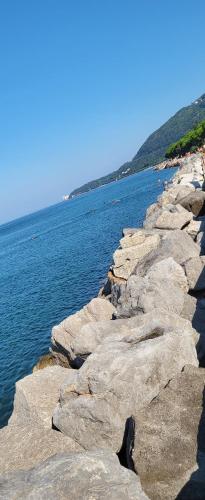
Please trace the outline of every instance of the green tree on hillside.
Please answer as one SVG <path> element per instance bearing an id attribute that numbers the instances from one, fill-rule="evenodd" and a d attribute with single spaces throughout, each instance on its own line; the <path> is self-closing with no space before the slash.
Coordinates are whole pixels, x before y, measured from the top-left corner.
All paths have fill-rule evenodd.
<path id="1" fill-rule="evenodd" d="M 169 146 L 166 152 L 166 158 L 174 158 L 178 156 L 182 156 L 188 152 L 193 152 L 197 150 L 197 148 L 203 145 L 205 140 L 205 120 L 204 120 L 194 127 L 194 128 L 173 144 Z"/>

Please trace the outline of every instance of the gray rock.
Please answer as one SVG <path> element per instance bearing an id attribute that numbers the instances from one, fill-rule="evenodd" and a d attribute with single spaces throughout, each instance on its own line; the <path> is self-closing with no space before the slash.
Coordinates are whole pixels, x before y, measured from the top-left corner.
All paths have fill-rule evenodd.
<path id="1" fill-rule="evenodd" d="M 108 498 L 112 500 L 148 500 L 148 497 L 143 493 L 138 476 L 133 472 L 121 466 L 116 455 L 108 451 L 99 450 L 94 452 L 87 452 L 76 454 L 64 454 L 56 455 L 34 468 L 27 472 L 13 472 L 0 477 L 0 499 L 5 500 L 14 500 L 18 499 L 29 500 L 32 498 L 34 500 L 92 500 L 107 500 Z"/>
<path id="2" fill-rule="evenodd" d="M 179 200 L 178 199 L 178 203 L 187 210 L 191 212 L 196 216 L 198 216 L 205 215 L 205 192 L 200 190 L 194 192 L 189 194 L 183 198 Z"/>
<path id="3" fill-rule="evenodd" d="M 140 260 L 126 284 L 115 285 L 112 289 L 112 302 L 117 308 L 116 317 L 128 317 L 134 314 L 142 313 L 151 309 L 151 307 L 161 307 L 164 301 L 164 307 L 168 307 L 169 311 L 180 313 L 183 307 L 183 296 L 182 289 L 176 290 L 176 282 L 174 283 L 172 277 L 172 272 L 166 275 L 166 279 L 163 279 L 164 269 L 155 281 L 138 279 L 145 277 L 150 271 L 152 266 L 165 259 L 170 258 L 182 266 L 190 258 L 199 256 L 199 246 L 193 242 L 192 238 L 183 231 L 179 230 L 163 232 L 165 234 L 160 234 L 160 241 L 158 247 Z M 138 299 L 143 293 L 143 299 L 146 303 L 146 308 L 138 304 Z M 169 289 L 166 282 L 169 278 L 172 281 L 170 291 L 170 301 L 169 298 Z M 149 293 L 150 301 L 146 296 L 145 289 Z M 142 300 L 140 300 L 142 305 Z"/>
<path id="4" fill-rule="evenodd" d="M 191 329 L 191 323 L 181 318 L 175 314 L 169 314 L 162 309 L 155 309 L 150 312 L 149 313 L 124 319 L 118 319 L 114 321 L 100 321 L 96 323 L 90 323 L 84 326 L 75 341 L 75 351 L 83 356 L 87 351 L 94 352 L 98 345 L 102 344 L 107 337 L 113 341 L 122 335 L 131 337 L 132 336 L 142 340 L 146 338 L 147 334 L 152 330 L 159 329 L 163 329 L 166 331 L 170 331 L 170 329 L 180 328 L 185 329 Z M 195 302 L 194 314 L 196 307 L 196 299 Z M 198 335 L 195 340 L 198 341 Z M 193 297 L 188 296 L 191 300 Z M 192 320 L 193 314 L 190 319 Z M 190 311 L 190 306 L 188 308 Z"/>
<path id="5" fill-rule="evenodd" d="M 16 383 L 16 390 L 14 402 L 14 409 L 11 417 L 9 423 L 13 425 L 16 424 L 23 426 L 32 425 L 36 424 L 46 429 L 52 429 L 52 414 L 59 398 L 59 390 L 67 376 L 69 370 L 65 368 L 55 365 L 36 371 L 32 374 L 20 380 Z"/>
<path id="6" fill-rule="evenodd" d="M 135 414 L 152 400 L 175 374 L 180 371 L 187 362 L 196 366 L 198 365 L 195 348 L 196 334 L 192 329 L 180 328 L 150 328 L 148 324 L 143 336 L 133 332 L 130 336 L 118 333 L 115 339 L 106 338 L 87 359 L 81 369 L 75 372 L 62 387 L 59 404 L 54 412 L 53 421 L 56 427 L 86 449 L 101 448 L 109 448 L 119 453 L 122 444 L 126 421 L 130 416 Z"/>
<path id="7" fill-rule="evenodd" d="M 164 232 L 166 233 L 161 236 L 159 245 L 155 250 L 151 252 L 140 261 L 137 265 L 133 273 L 138 276 L 145 276 L 150 267 L 155 263 L 163 259 L 170 257 L 174 259 L 176 263 L 182 265 L 190 258 L 199 256 L 200 248 L 185 231 L 178 230 Z"/>
<path id="8" fill-rule="evenodd" d="M 154 263 L 147 272 L 146 276 L 142 277 L 133 274 L 129 279 L 126 286 L 121 289 L 121 295 L 118 302 L 116 317 L 127 317 L 148 312 L 156 308 L 162 308 L 171 313 L 181 314 L 184 304 L 185 293 L 188 291 L 188 286 L 184 271 L 181 266 L 170 257 Z M 170 286 L 166 286 L 168 282 Z"/>
<path id="9" fill-rule="evenodd" d="M 140 476 L 143 488 L 152 500 L 173 500 L 177 498 L 181 500 L 187 500 L 204 499 L 205 485 L 205 440 L 204 419 L 205 415 L 204 400 L 205 370 L 187 366 L 183 372 L 175 377 L 148 406 L 138 413 L 136 420 L 136 427 L 135 447 L 133 457 L 136 468 Z"/>
<path id="10" fill-rule="evenodd" d="M 190 290 L 199 291 L 205 290 L 205 270 L 204 263 L 205 265 L 204 258 L 202 257 L 195 257 L 185 262 L 184 267 L 185 272 L 187 279 L 188 285 Z"/>
<path id="11" fill-rule="evenodd" d="M 34 421 L 30 421 L 30 423 L 26 425 L 22 425 L 20 421 L 15 425 L 9 425 L 0 430 L 0 474 L 14 470 L 27 470 L 57 453 L 66 452 L 76 452 L 83 451 L 79 445 L 70 438 L 52 429 L 46 429 Z"/>
<path id="12" fill-rule="evenodd" d="M 120 248 L 115 251 L 113 257 L 114 265 L 113 263 L 112 271 L 115 277 L 120 278 L 127 280 L 130 275 L 134 269 L 138 261 L 152 250 L 157 248 L 160 240 L 160 236 L 156 233 L 151 232 L 140 229 L 133 234 L 128 234 L 120 240 Z"/>
<path id="13" fill-rule="evenodd" d="M 76 357 L 76 353 L 74 347 L 75 340 L 79 334 L 83 326 L 89 323 L 107 319 L 107 320 L 111 319 L 115 309 L 109 301 L 102 298 L 95 298 L 81 310 L 65 319 L 65 320 L 56 326 L 52 330 L 52 349 L 56 356 L 64 355 L 64 360 L 67 365 L 75 361 Z M 90 354 L 89 350 L 86 354 Z"/>
<path id="14" fill-rule="evenodd" d="M 166 229 L 170 230 L 181 229 L 183 228 L 192 220 L 193 216 L 189 211 L 185 210 L 182 206 L 177 204 L 178 205 L 167 205 L 162 211 L 156 219 L 154 223 L 154 227 L 161 229 Z"/>
<path id="15" fill-rule="evenodd" d="M 186 196 L 195 190 L 194 186 L 188 185 L 190 186 L 186 186 L 176 185 L 178 186 L 173 186 L 163 192 L 158 198 L 158 204 L 162 207 L 168 204 L 172 204 L 175 202 L 177 203 L 179 198 L 180 199 Z"/>
<path id="16" fill-rule="evenodd" d="M 204 231 L 205 227 L 204 223 L 198 220 L 191 220 L 191 222 L 183 229 L 195 240 L 199 232 Z"/>

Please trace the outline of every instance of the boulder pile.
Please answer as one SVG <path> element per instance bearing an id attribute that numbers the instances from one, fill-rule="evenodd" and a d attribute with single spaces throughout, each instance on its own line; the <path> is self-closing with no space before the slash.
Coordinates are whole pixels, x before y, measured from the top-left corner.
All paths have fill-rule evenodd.
<path id="1" fill-rule="evenodd" d="M 205 498 L 205 390 L 205 240 L 204 236 L 205 220 L 204 164 L 203 153 L 191 155 L 180 161 L 180 168 L 155 204 L 148 208 L 143 228 L 124 228 L 119 248 L 115 251 L 107 282 L 100 294 L 81 310 L 54 327 L 52 333 L 52 351 L 56 364 L 37 371 L 17 382 L 13 413 L 7 426 L 0 431 L 0 499 L 62 499 L 161 500 L 191 500 Z"/>

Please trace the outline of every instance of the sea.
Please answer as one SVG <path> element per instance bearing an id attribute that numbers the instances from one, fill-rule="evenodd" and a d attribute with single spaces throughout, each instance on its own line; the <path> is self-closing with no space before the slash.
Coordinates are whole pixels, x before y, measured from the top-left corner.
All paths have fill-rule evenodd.
<path id="1" fill-rule="evenodd" d="M 157 196 L 163 191 L 165 182 L 170 180 L 177 169 L 158 171 L 149 168 L 139 173 L 67 201 L 58 204 L 0 226 L 0 289 L 1 293 L 0 304 L 0 427 L 5 426 L 12 412 L 16 381 L 31 373 L 40 356 L 49 352 L 51 332 L 53 326 L 61 321 L 67 316 L 76 312 L 97 295 L 105 280 L 109 267 L 112 262 L 112 255 L 119 243 L 123 227 L 141 227 L 147 207 L 156 200 Z"/>

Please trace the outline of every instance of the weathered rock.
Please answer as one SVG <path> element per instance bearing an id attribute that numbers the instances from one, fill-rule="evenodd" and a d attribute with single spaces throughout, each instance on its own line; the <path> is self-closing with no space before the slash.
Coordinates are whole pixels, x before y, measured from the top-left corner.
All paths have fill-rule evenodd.
<path id="1" fill-rule="evenodd" d="M 204 290 L 205 292 L 205 261 L 204 257 L 195 257 L 185 262 L 184 267 L 185 272 L 187 279 L 188 285 L 190 290 L 199 291 Z"/>
<path id="2" fill-rule="evenodd" d="M 116 317 L 127 317 L 148 312 L 156 308 L 162 308 L 171 313 L 181 314 L 184 304 L 185 293 L 188 291 L 188 283 L 184 271 L 180 265 L 175 262 L 173 258 L 170 257 L 154 263 L 147 272 L 145 277 L 141 277 L 136 274 L 130 277 L 125 287 L 121 289 L 121 296 L 119 296 Z"/>
<path id="3" fill-rule="evenodd" d="M 133 274 L 136 274 L 138 276 L 145 276 L 147 272 L 153 264 L 169 257 L 173 258 L 178 264 L 182 265 L 190 258 L 199 256 L 200 249 L 199 247 L 186 232 L 179 230 L 172 231 L 168 231 L 163 234 L 160 239 L 160 242 L 156 250 L 152 251 L 141 260 L 137 265 L 135 269 Z"/>
<path id="4" fill-rule="evenodd" d="M 15 425 L 9 425 L 0 430 L 0 474 L 13 470 L 27 470 L 57 453 L 66 452 L 77 452 L 82 451 L 82 448 L 70 438 L 54 430 L 45 428 L 33 421 L 26 425 L 21 425 L 21 421 Z"/>
<path id="5" fill-rule="evenodd" d="M 154 225 L 154 227 L 161 229 L 169 229 L 167 230 L 181 229 L 187 225 L 192 219 L 193 215 L 182 207 L 183 206 L 176 204 L 178 205 L 167 205 L 162 211 L 156 219 Z"/>
<path id="6" fill-rule="evenodd" d="M 113 314 L 115 310 L 112 304 L 107 300 L 100 298 L 95 298 L 87 305 L 82 309 L 73 315 L 70 316 L 58 325 L 53 328 L 52 333 L 52 346 L 53 352 L 58 356 L 63 355 L 65 360 L 65 364 L 67 360 L 67 364 L 71 363 L 75 361 L 76 355 L 73 349 L 73 343 L 84 325 L 91 322 L 96 322 L 102 320 L 107 320 L 111 319 Z M 91 354 L 88 351 L 87 354 Z M 81 363 L 81 359 L 79 362 Z"/>
<path id="7" fill-rule="evenodd" d="M 64 454 L 56 455 L 28 472 L 25 471 L 9 473 L 0 477 L 0 499 L 5 500 L 17 500 L 15 499 L 34 500 L 62 500 L 66 499 L 79 500 L 107 500 L 108 498 L 112 500 L 149 500 L 142 490 L 139 478 L 135 473 L 121 466 L 116 455 L 108 451 L 99 450 L 94 452 L 87 452 L 76 454 Z"/>
<path id="8" fill-rule="evenodd" d="M 124 237 L 128 235 L 132 235 L 139 231 L 139 228 L 123 228 L 123 231 L 122 232 Z"/>
<path id="9" fill-rule="evenodd" d="M 118 339 L 119 336 L 134 336 L 140 341 L 146 339 L 147 333 L 156 329 L 164 329 L 164 331 L 168 331 L 180 328 L 183 329 L 192 331 L 190 322 L 185 320 L 176 314 L 169 314 L 162 309 L 154 309 L 149 313 L 129 318 L 112 321 L 102 321 L 95 323 L 90 323 L 84 326 L 79 334 L 76 338 L 74 348 L 76 353 L 83 356 L 87 351 L 94 352 L 98 345 L 102 344 L 105 338 L 109 337 L 111 341 Z M 198 336 L 196 336 L 196 343 L 198 340 Z"/>
<path id="10" fill-rule="evenodd" d="M 184 371 L 175 377 L 148 406 L 138 413 L 136 420 L 136 427 L 135 447 L 133 457 L 136 468 L 140 476 L 143 488 L 152 500 L 173 500 L 177 498 L 181 500 L 187 500 L 204 499 L 205 485 L 205 477 L 204 473 L 205 463 L 205 417 L 204 398 L 205 370 L 187 366 Z"/>
<path id="11" fill-rule="evenodd" d="M 53 419 L 54 425 L 64 433 L 69 436 L 86 449 L 101 448 L 109 448 L 119 453 L 122 444 L 126 421 L 130 416 L 134 415 L 151 401 L 175 374 L 180 371 L 187 362 L 196 366 L 198 364 L 195 347 L 195 335 L 194 330 L 177 328 L 169 331 L 162 327 L 161 329 L 147 329 L 146 338 L 144 333 L 143 341 L 138 334 L 129 336 L 118 333 L 115 339 L 106 338 L 87 359 L 80 370 L 73 372 L 61 389 L 60 403 L 54 412 Z"/>
<path id="12" fill-rule="evenodd" d="M 59 398 L 59 389 L 66 378 L 69 370 L 65 368 L 55 365 L 57 366 L 50 366 L 42 370 L 36 371 L 32 374 L 20 380 L 16 384 L 16 392 L 14 402 L 14 409 L 11 417 L 9 423 L 13 425 L 16 424 L 23 426 L 32 425 L 36 424 L 46 429 L 52 429 L 52 414 Z"/>
<path id="13" fill-rule="evenodd" d="M 172 204 L 178 200 L 180 197 L 180 199 L 186 196 L 192 192 L 196 189 L 192 186 L 184 186 L 178 185 L 176 186 L 170 187 L 169 189 L 164 191 L 158 198 L 158 204 L 162 207 L 166 205 L 171 203 Z"/>
<path id="14" fill-rule="evenodd" d="M 187 210 L 191 212 L 196 216 L 198 216 L 205 215 L 205 192 L 200 190 L 189 194 L 186 197 L 179 200 L 178 203 Z"/>
<path id="15" fill-rule="evenodd" d="M 116 250 L 113 256 L 114 264 L 112 269 L 114 276 L 127 280 L 130 275 L 134 269 L 138 261 L 145 255 L 158 246 L 160 240 L 160 236 L 156 233 L 148 232 L 139 229 L 138 231 L 133 234 L 129 234 L 120 240 L 120 247 L 122 248 Z"/>
<path id="16" fill-rule="evenodd" d="M 191 222 L 183 229 L 195 240 L 197 235 L 201 230 L 201 221 L 195 220 L 191 220 Z"/>
<path id="17" fill-rule="evenodd" d="M 157 203 L 156 203 L 147 208 L 146 215 L 146 216 L 143 226 L 145 230 L 152 230 L 155 226 L 156 221 L 157 219 L 161 214 L 163 210 L 161 206 Z"/>

